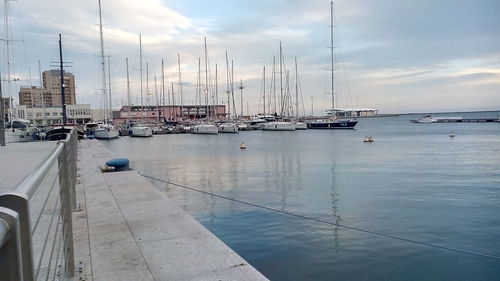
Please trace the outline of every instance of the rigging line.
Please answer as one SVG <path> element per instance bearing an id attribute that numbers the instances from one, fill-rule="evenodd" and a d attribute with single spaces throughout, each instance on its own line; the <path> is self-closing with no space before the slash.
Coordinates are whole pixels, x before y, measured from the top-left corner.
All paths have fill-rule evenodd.
<path id="1" fill-rule="evenodd" d="M 464 250 L 420 241 L 397 236 L 383 233 L 345 225 L 328 221 L 322 219 L 310 217 L 264 206 L 228 197 L 201 190 L 184 185 L 153 177 L 139 172 L 139 174 L 146 178 L 169 184 L 200 193 L 235 202 L 254 207 L 291 216 L 298 218 L 309 220 L 317 222 L 347 229 L 360 232 L 374 235 L 397 240 L 414 244 L 436 248 L 469 255 L 492 259 L 500 261 L 500 256 L 497 256 Z"/>

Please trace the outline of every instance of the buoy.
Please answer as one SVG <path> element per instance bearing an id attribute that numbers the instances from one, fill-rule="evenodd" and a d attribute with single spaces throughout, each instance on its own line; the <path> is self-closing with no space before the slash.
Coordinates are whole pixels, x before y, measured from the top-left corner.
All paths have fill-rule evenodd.
<path id="1" fill-rule="evenodd" d="M 246 149 L 246 144 L 243 142 L 241 142 L 240 147 L 240 149 Z"/>
<path id="2" fill-rule="evenodd" d="M 373 136 L 365 136 L 364 140 L 362 141 L 365 142 L 374 142 L 373 138 L 371 137 Z"/>
<path id="3" fill-rule="evenodd" d="M 453 138 L 454 137 L 457 135 L 453 132 L 452 131 L 449 135 L 449 137 Z"/>

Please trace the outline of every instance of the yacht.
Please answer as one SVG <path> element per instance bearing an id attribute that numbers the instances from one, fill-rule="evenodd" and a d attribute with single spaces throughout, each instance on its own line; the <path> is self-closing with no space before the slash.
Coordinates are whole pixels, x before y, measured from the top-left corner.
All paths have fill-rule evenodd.
<path id="1" fill-rule="evenodd" d="M 319 119 L 307 123 L 307 128 L 312 129 L 354 129 L 358 122 L 357 120 L 345 119 Z"/>
<path id="2" fill-rule="evenodd" d="M 100 139 L 107 140 L 118 138 L 119 134 L 119 132 L 113 125 L 109 124 L 98 124 L 97 127 L 94 132 L 94 136 L 96 139 Z"/>
<path id="3" fill-rule="evenodd" d="M 416 123 L 434 123 L 438 122 L 438 120 L 430 115 L 426 115 L 417 119 L 412 119 L 411 122 Z"/>
<path id="4" fill-rule="evenodd" d="M 296 129 L 295 124 L 290 122 L 276 121 L 272 122 L 264 123 L 262 127 L 262 130 L 269 131 L 295 131 Z"/>
<path id="5" fill-rule="evenodd" d="M 218 125 L 218 132 L 221 133 L 238 133 L 238 127 L 236 124 L 228 122 L 229 123 L 222 123 Z"/>
<path id="6" fill-rule="evenodd" d="M 295 129 L 298 130 L 306 130 L 307 128 L 307 124 L 302 122 L 294 122 L 295 126 Z"/>
<path id="7" fill-rule="evenodd" d="M 196 134 L 218 134 L 218 128 L 216 125 L 212 124 L 199 124 L 191 127 L 191 133 Z"/>
<path id="8" fill-rule="evenodd" d="M 134 137 L 150 137 L 153 135 L 152 128 L 147 126 L 134 126 L 129 128 L 129 136 Z"/>

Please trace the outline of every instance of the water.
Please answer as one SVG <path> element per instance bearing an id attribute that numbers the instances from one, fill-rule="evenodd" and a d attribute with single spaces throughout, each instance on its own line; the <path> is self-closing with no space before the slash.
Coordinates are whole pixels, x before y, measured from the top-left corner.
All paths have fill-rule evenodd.
<path id="1" fill-rule="evenodd" d="M 360 120 L 356 131 L 329 131 L 313 130 L 290 132 L 271 132 L 255 131 L 224 135 L 166 135 L 143 139 L 125 137 L 105 143 L 116 155 L 130 158 L 132 167 L 146 174 L 222 195 L 294 213 L 387 234 L 500 257 L 500 123 L 414 124 L 408 121 L 416 116 L 407 116 Z M 156 181 L 151 182 L 271 280 L 500 280 L 500 261 L 413 244 L 292 217 L 197 193 Z M 500 116 L 500 112 L 490 113 L 460 114 L 464 117 Z M 375 143 L 362 143 L 365 135 L 374 136 Z M 239 150 L 240 141 L 246 141 L 247 150 Z M 458 135 L 454 139 L 447 136 L 452 130 Z"/>

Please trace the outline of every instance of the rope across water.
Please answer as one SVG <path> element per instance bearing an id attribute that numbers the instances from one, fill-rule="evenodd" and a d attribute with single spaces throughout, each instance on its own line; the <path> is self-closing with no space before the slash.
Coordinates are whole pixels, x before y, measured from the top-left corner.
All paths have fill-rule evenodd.
<path id="1" fill-rule="evenodd" d="M 231 201 L 250 206 L 298 218 L 343 228 L 355 231 L 402 241 L 419 245 L 431 247 L 450 251 L 474 256 L 492 259 L 500 261 L 500 257 L 496 256 L 454 248 L 426 242 L 406 238 L 397 236 L 350 226 L 312 217 L 310 217 L 281 210 L 272 208 L 249 202 L 244 201 L 205 191 L 184 185 L 150 176 L 139 172 L 143 177 L 175 186 L 196 192 Z"/>

